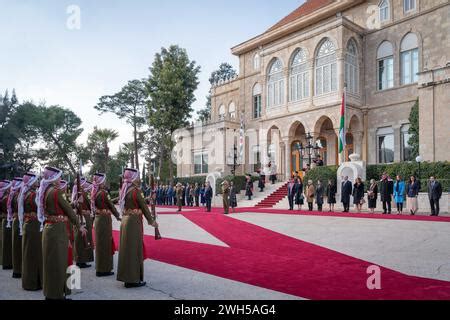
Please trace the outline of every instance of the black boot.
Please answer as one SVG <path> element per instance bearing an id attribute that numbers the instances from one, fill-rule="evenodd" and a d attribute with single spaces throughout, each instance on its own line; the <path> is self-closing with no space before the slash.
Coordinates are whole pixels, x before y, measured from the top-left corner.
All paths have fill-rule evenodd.
<path id="1" fill-rule="evenodd" d="M 20 279 L 21 277 L 21 273 L 13 273 L 12 278 L 16 279 Z"/>
<path id="2" fill-rule="evenodd" d="M 142 281 L 138 282 L 140 283 L 125 283 L 125 288 L 135 288 L 142 287 L 146 285 L 146 282 Z"/>
<path id="3" fill-rule="evenodd" d="M 84 263 L 79 263 L 75 264 L 81 269 L 90 268 L 91 266 L 90 264 Z"/>
<path id="4" fill-rule="evenodd" d="M 96 276 L 99 277 L 104 277 L 113 276 L 114 274 L 114 272 L 96 272 Z"/>

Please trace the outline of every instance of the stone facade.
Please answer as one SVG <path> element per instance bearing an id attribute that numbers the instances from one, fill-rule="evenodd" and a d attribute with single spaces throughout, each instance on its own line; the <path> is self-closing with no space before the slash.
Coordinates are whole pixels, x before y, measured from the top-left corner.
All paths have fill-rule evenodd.
<path id="1" fill-rule="evenodd" d="M 232 52 L 240 58 L 239 77 L 215 85 L 212 89 L 212 109 L 210 122 L 181 130 L 174 135 L 177 140 L 176 155 L 179 176 L 203 175 L 217 170 L 227 174 L 233 167 L 235 154 L 237 154 L 237 173 L 253 172 L 270 161 L 276 164 L 278 173 L 284 177 L 289 177 L 293 171 L 300 170 L 309 160 L 299 156 L 298 143 L 307 144 L 305 136 L 310 133 L 327 165 L 335 165 L 347 159 L 351 153 L 358 153 L 367 164 L 408 161 L 407 129 L 411 108 L 419 97 L 420 107 L 420 153 L 426 161 L 444 161 L 450 159 L 450 129 L 444 120 L 450 117 L 450 0 L 416 0 L 414 9 L 405 13 L 402 0 L 388 0 L 388 18 L 380 22 L 380 6 L 383 1 L 376 0 L 364 1 L 334 1 L 285 23 L 233 48 Z M 390 42 L 393 80 L 387 88 L 379 89 L 380 76 L 379 53 L 385 41 Z M 416 40 L 418 77 L 404 85 L 408 64 L 404 56 L 407 38 Z M 301 98 L 293 99 L 292 63 L 299 49 L 303 51 L 302 69 L 306 77 L 298 88 L 307 92 Z M 338 155 L 338 143 L 341 105 L 346 83 L 356 90 L 346 91 L 347 102 L 346 117 L 347 146 L 344 154 Z M 331 65 L 319 70 L 320 59 L 325 43 L 331 44 L 333 54 L 325 59 Z M 350 76 L 346 76 L 349 57 L 351 42 L 357 51 L 354 57 L 356 71 Z M 276 78 L 278 82 L 272 86 L 270 73 L 277 61 L 281 62 Z M 255 118 L 255 99 L 260 99 L 261 115 Z M 200 154 L 206 156 L 208 167 L 199 165 Z M 245 134 L 241 141 L 240 124 L 244 124 Z M 270 99 L 279 102 L 269 106 Z M 309 0 L 308 6 L 314 5 L 315 0 Z M 230 105 L 237 111 L 229 113 Z M 326 93 L 318 92 L 319 85 Z"/>

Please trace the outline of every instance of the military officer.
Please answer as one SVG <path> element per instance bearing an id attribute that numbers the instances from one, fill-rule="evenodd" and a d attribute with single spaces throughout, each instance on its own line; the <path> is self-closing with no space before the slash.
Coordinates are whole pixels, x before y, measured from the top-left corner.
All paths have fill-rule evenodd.
<path id="1" fill-rule="evenodd" d="M 226 180 L 222 183 L 223 199 L 224 214 L 229 214 L 229 204 L 230 188 L 229 184 L 227 180 Z"/>
<path id="2" fill-rule="evenodd" d="M 13 179 L 13 183 L 8 199 L 7 207 L 8 213 L 8 228 L 12 228 L 12 259 L 13 273 L 12 277 L 17 279 L 21 279 L 22 267 L 22 237 L 20 234 L 20 225 L 18 215 L 18 198 L 19 194 L 22 184 L 22 178 L 18 178 Z"/>
<path id="3" fill-rule="evenodd" d="M 62 191 L 58 189 L 62 172 L 58 169 L 50 167 L 46 167 L 43 174 L 43 178 L 39 188 L 37 204 L 38 204 L 38 219 L 41 223 L 45 221 L 45 226 L 43 230 L 42 239 L 43 267 L 43 293 L 47 300 L 60 300 L 65 299 L 66 295 L 70 294 L 70 288 L 67 288 L 66 282 L 67 278 L 67 268 L 72 257 L 72 253 L 70 249 L 68 235 L 71 229 L 70 223 L 76 226 L 76 232 L 80 231 L 82 235 L 87 233 L 86 227 L 80 225 L 80 223 L 75 213 L 68 202 L 63 195 Z"/>
<path id="4" fill-rule="evenodd" d="M 178 212 L 181 212 L 182 210 L 182 204 L 184 196 L 183 195 L 183 187 L 181 183 L 177 183 L 176 188 L 176 196 L 177 200 Z"/>
<path id="5" fill-rule="evenodd" d="M 111 200 L 105 188 L 106 175 L 98 173 L 94 175 L 93 182 L 93 187 L 91 193 L 91 207 L 92 211 L 95 215 L 94 223 L 95 237 L 95 259 L 96 277 L 103 277 L 114 275 L 113 268 L 113 257 L 115 253 L 115 247 L 112 232 L 112 214 L 119 221 L 121 221 L 120 215 Z"/>
<path id="6" fill-rule="evenodd" d="M 133 168 L 124 170 L 123 183 L 120 193 L 120 207 L 122 211 L 122 222 L 120 230 L 120 243 L 119 252 L 118 273 L 117 280 L 125 283 L 125 288 L 141 287 L 147 285 L 143 280 L 143 263 L 144 259 L 143 252 L 143 217 L 144 215 L 149 225 L 154 227 L 158 227 L 155 216 L 151 214 L 146 204 L 140 188 L 139 172 Z"/>
<path id="7" fill-rule="evenodd" d="M 81 209 L 80 223 L 86 226 L 87 232 L 86 239 L 84 239 L 80 233 L 74 231 L 74 259 L 78 268 L 88 268 L 92 266 L 88 263 L 94 261 L 94 254 L 92 246 L 92 232 L 93 222 L 91 208 L 91 203 L 88 195 L 92 190 L 92 183 L 84 179 L 81 179 L 81 197 L 78 198 L 79 192 L 75 183 L 72 194 L 72 203 L 73 209 L 80 205 Z"/>
<path id="8" fill-rule="evenodd" d="M 3 270 L 12 270 L 12 238 L 11 229 L 7 227 L 7 202 L 12 182 L 8 180 L 2 180 L 0 183 L 0 209 L 1 231 L 1 242 L 0 261 L 2 265 Z"/>
<path id="9" fill-rule="evenodd" d="M 20 229 L 22 237 L 22 289 L 29 291 L 36 291 L 42 289 L 42 234 L 40 228 L 40 224 L 37 217 L 36 190 L 39 184 L 38 177 L 35 173 L 26 173 L 23 178 L 23 183 L 18 200 L 18 212 L 20 225 Z"/>

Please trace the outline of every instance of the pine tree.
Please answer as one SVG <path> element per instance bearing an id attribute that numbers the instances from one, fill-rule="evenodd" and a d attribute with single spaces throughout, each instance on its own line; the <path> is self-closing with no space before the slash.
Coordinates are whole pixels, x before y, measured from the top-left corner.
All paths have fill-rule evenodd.
<path id="1" fill-rule="evenodd" d="M 409 132 L 408 132 L 411 136 L 408 142 L 411 148 L 411 153 L 414 158 L 418 156 L 420 151 L 419 148 L 420 144 L 419 143 L 419 101 L 417 98 L 416 102 L 412 108 L 410 114 L 409 119 L 410 125 Z"/>

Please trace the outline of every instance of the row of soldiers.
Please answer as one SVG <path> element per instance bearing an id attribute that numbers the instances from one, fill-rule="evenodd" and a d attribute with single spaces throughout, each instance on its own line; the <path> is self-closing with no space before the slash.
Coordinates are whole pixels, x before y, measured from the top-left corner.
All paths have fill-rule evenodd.
<path id="1" fill-rule="evenodd" d="M 105 188 L 106 174 L 95 174 L 92 183 L 83 178 L 74 188 L 70 202 L 66 194 L 67 183 L 61 179 L 62 171 L 52 167 L 46 167 L 41 177 L 31 172 L 20 178 L 0 181 L 0 217 L 2 226 L 0 237 L 0 260 L 3 270 L 13 270 L 13 278 L 21 278 L 23 290 L 33 291 L 42 290 L 47 300 L 61 300 L 71 293 L 66 284 L 68 267 L 75 263 L 81 268 L 90 267 L 88 263 L 94 261 L 94 247 L 96 275 L 102 277 L 114 275 L 113 268 L 113 257 L 115 250 L 112 228 L 112 215 L 121 223 L 117 280 L 123 282 L 127 288 L 144 286 L 143 275 L 143 215 L 151 226 L 157 228 L 156 213 L 153 205 L 151 211 L 147 206 L 140 188 L 139 172 L 134 169 L 126 169 L 122 177 L 123 183 L 117 200 L 122 214 L 121 216 Z M 95 247 L 93 243 L 93 229 L 95 233 Z"/>

